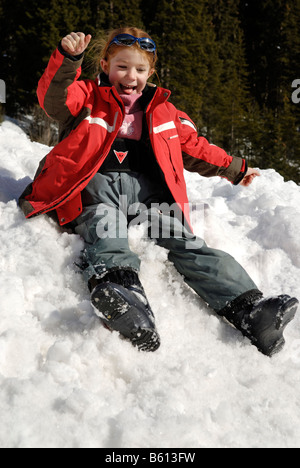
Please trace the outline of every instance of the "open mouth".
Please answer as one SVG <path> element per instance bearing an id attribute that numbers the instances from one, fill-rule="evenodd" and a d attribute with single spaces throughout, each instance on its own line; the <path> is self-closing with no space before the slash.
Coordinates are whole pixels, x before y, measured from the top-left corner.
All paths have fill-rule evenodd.
<path id="1" fill-rule="evenodd" d="M 132 93 L 136 90 L 137 86 L 125 85 L 120 84 L 120 88 L 122 92 L 127 93 Z"/>

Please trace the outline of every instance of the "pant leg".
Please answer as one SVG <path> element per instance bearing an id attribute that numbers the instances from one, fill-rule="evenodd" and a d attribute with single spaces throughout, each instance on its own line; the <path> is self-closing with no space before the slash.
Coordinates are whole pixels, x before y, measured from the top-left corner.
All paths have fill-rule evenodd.
<path id="1" fill-rule="evenodd" d="M 84 211 L 73 223 L 72 229 L 83 238 L 85 243 L 83 254 L 82 269 L 84 278 L 88 281 L 93 277 L 102 277 L 108 270 L 124 268 L 139 271 L 140 261 L 137 255 L 130 250 L 127 235 L 128 222 L 140 213 L 139 206 L 143 211 L 153 201 L 158 201 L 162 194 L 165 198 L 165 189 L 162 184 L 149 179 L 146 175 L 137 173 L 115 172 L 108 172 L 103 174 L 97 173 L 82 193 Z"/>
<path id="2" fill-rule="evenodd" d="M 134 269 L 138 271 L 140 267 L 140 261 L 137 255 L 130 250 L 128 242 L 127 229 L 127 207 L 120 206 L 120 197 L 121 191 L 120 178 L 117 173 L 112 173 L 102 174 L 98 173 L 86 188 L 84 194 L 84 202 L 86 205 L 81 215 L 77 218 L 73 224 L 74 231 L 82 237 L 85 243 L 82 261 L 82 270 L 85 280 L 88 281 L 93 277 L 101 277 L 109 270 L 120 268 Z"/>
<path id="3" fill-rule="evenodd" d="M 230 255 L 220 250 L 209 248 L 202 239 L 191 234 L 177 218 L 170 218 L 167 214 L 152 215 L 152 222 L 158 223 L 160 235 L 156 240 L 157 244 L 169 250 L 169 259 L 180 273 L 184 276 L 186 283 L 213 309 L 217 312 L 239 296 L 244 293 L 258 288 L 240 264 Z M 166 235 L 169 229 L 170 235 Z"/>

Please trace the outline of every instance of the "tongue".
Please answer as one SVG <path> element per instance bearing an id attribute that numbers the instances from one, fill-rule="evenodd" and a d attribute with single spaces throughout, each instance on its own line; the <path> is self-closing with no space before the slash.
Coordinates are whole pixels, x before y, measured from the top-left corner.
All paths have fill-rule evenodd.
<path id="1" fill-rule="evenodd" d="M 122 87 L 122 92 L 125 94 L 132 94 L 135 88 L 129 88 L 122 86 L 121 89 Z"/>

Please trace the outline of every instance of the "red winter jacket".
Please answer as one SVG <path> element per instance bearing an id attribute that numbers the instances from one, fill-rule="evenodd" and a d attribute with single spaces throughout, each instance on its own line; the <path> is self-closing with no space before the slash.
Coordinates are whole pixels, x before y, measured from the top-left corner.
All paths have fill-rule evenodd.
<path id="1" fill-rule="evenodd" d="M 110 86 L 99 86 L 98 80 L 80 80 L 82 57 L 78 60 L 64 55 L 62 50 L 57 49 L 52 55 L 45 71 L 39 82 L 37 92 L 40 105 L 48 115 L 60 123 L 60 141 L 41 162 L 33 183 L 29 185 L 20 198 L 20 205 L 27 218 L 51 211 L 56 210 L 61 225 L 71 222 L 82 213 L 81 192 L 97 172 L 108 154 L 122 124 L 124 117 L 124 105 L 115 88 Z M 171 92 L 160 87 L 154 87 L 152 98 L 145 110 L 146 120 L 153 150 L 174 199 L 188 218 L 187 207 L 188 203 L 184 173 L 184 169 L 209 177 L 217 175 L 224 177 L 235 184 L 239 183 L 245 174 L 246 164 L 243 159 L 227 155 L 225 151 L 209 143 L 204 137 L 198 137 L 195 125 L 186 114 L 176 109 L 168 100 Z"/>

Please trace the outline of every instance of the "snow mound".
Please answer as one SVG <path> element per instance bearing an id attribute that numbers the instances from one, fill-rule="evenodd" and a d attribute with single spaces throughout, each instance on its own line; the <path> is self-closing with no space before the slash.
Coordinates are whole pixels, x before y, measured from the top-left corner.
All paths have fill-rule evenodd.
<path id="1" fill-rule="evenodd" d="M 128 343 L 102 327 L 89 302 L 89 293 L 75 265 L 83 245 L 79 237 L 63 231 L 45 216 L 26 221 L 17 204 L 17 198 L 32 178 L 39 162 L 50 148 L 32 142 L 14 122 L 5 121 L 0 127 L 0 361 L 0 447 L 17 447 L 193 448 L 200 447 L 298 447 L 300 438 L 300 414 L 299 410 L 300 320 L 298 315 L 285 332 L 287 342 L 283 351 L 271 359 L 264 356 L 234 329 L 217 318 L 184 282 L 167 259 L 167 252 L 143 237 L 139 227 L 130 228 L 130 244 L 142 259 L 141 278 L 155 314 L 162 344 L 155 354 L 140 353 Z M 203 208 L 192 213 L 196 233 L 204 237 L 209 245 L 229 252 L 243 265 L 266 295 L 286 293 L 300 298 L 299 274 L 300 270 L 300 189 L 294 182 L 285 182 L 274 170 L 265 170 L 249 188 L 234 187 L 226 181 L 217 178 L 209 179 L 186 173 L 190 201 Z"/>

